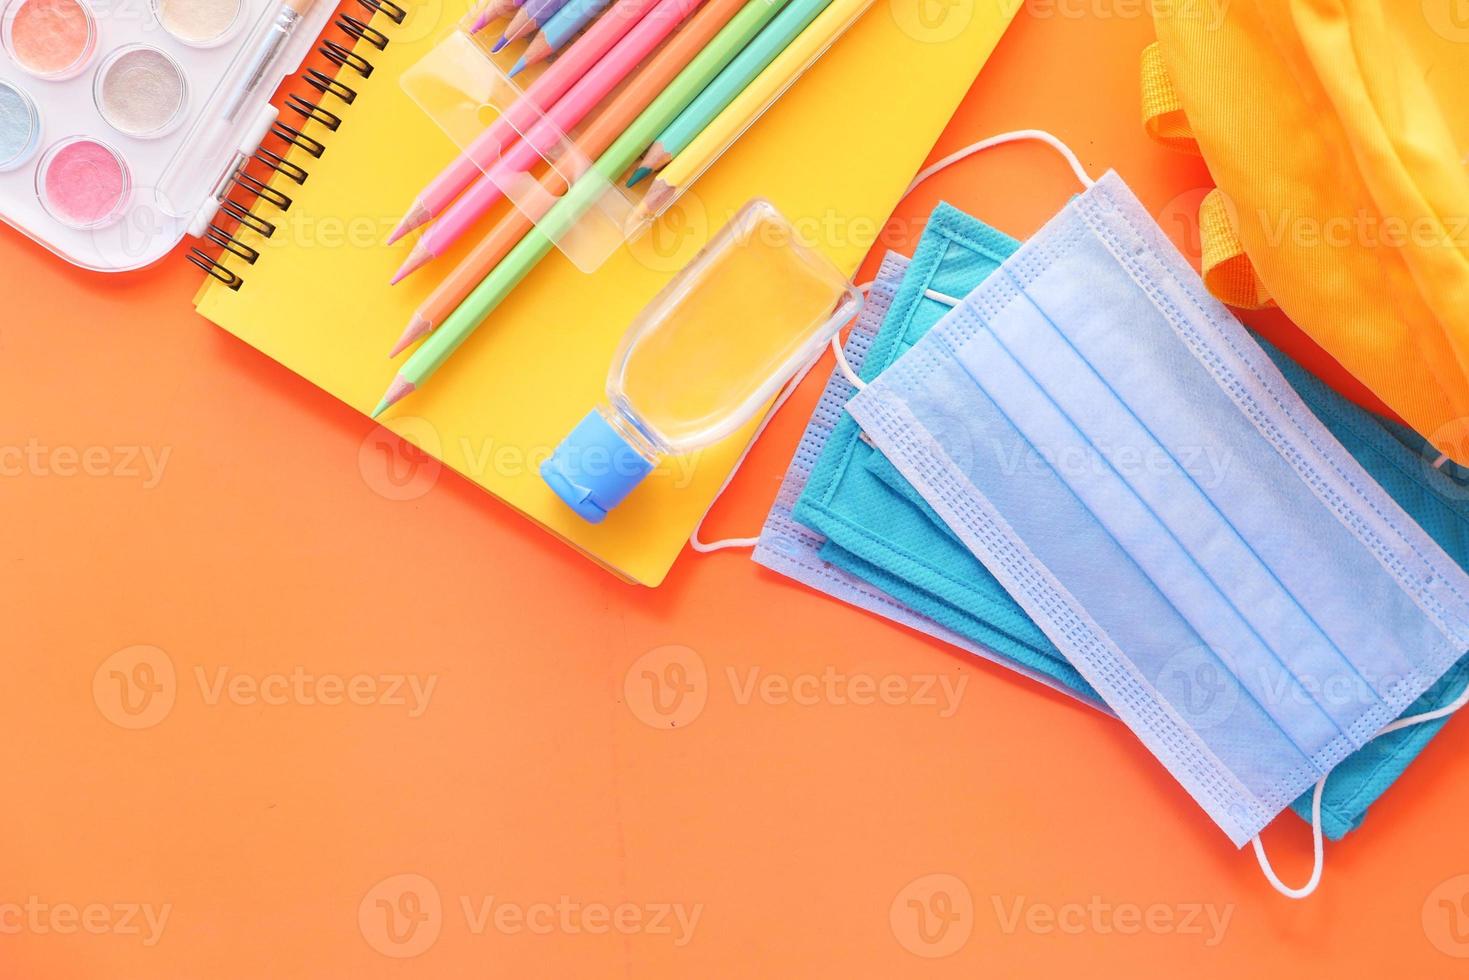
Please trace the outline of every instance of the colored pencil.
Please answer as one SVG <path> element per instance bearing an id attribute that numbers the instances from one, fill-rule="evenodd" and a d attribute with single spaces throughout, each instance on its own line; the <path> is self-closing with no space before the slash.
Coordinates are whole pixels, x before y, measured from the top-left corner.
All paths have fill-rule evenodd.
<path id="1" fill-rule="evenodd" d="M 513 78 L 526 68 L 547 59 L 572 39 L 593 16 L 606 6 L 608 0 L 574 0 L 556 14 L 531 41 L 507 74 Z M 696 7 L 698 0 L 690 0 Z"/>
<path id="2" fill-rule="evenodd" d="M 521 71 L 550 57 L 554 52 L 543 31 L 530 42 L 508 74 L 513 77 Z"/>
<path id="3" fill-rule="evenodd" d="M 554 241 L 576 223 L 597 200 L 607 181 L 613 181 L 635 161 L 640 150 L 706 86 L 787 0 L 748 0 L 744 7 L 647 107 L 594 163 L 592 173 L 581 176 L 472 291 L 441 325 L 405 362 L 372 413 L 374 418 L 418 388 L 443 364 L 529 272 L 552 250 Z"/>
<path id="4" fill-rule="evenodd" d="M 663 131 L 649 149 L 628 181 L 631 187 L 648 174 L 662 167 L 680 151 L 759 75 L 833 0 L 793 0 Z"/>
<path id="5" fill-rule="evenodd" d="M 578 0 L 527 0 L 504 31 L 501 39 L 491 50 L 498 51 L 505 45 L 537 31 L 565 6 Z"/>
<path id="6" fill-rule="evenodd" d="M 558 51 L 568 43 L 596 16 L 606 7 L 608 0 L 572 0 L 564 7 L 543 26 L 539 35 L 553 51 Z"/>
<path id="7" fill-rule="evenodd" d="M 476 33 L 495 20 L 510 16 L 525 0 L 487 0 L 478 7 L 470 22 L 470 33 Z"/>
<path id="8" fill-rule="evenodd" d="M 565 145 L 566 135 L 615 89 L 695 8 L 697 0 L 663 0 L 599 62 L 485 174 L 424 230 L 408 257 L 391 281 L 395 283 L 443 253 L 503 196 L 502 188 L 517 176 L 536 167 L 543 159 L 551 161 L 553 169 L 566 162 L 557 158 L 559 148 Z"/>
<path id="9" fill-rule="evenodd" d="M 600 113 L 596 114 L 575 142 L 574 160 L 595 160 L 677 76 L 745 4 L 747 0 L 708 0 L 689 22 L 666 43 Z M 439 325 L 533 226 L 532 217 L 515 208 L 502 217 L 490 233 L 460 262 L 417 309 L 389 356 L 395 356 Z M 539 197 L 549 201 L 567 192 L 567 176 L 550 167 L 539 181 L 544 193 Z"/>
<path id="10" fill-rule="evenodd" d="M 646 194 L 632 220 L 634 226 L 648 216 L 655 214 L 693 180 L 731 143 L 741 134 L 770 102 L 778 97 L 810 63 L 821 55 L 857 17 L 869 7 L 874 0 L 835 0 L 807 28 L 665 166 Z"/>
<path id="11" fill-rule="evenodd" d="M 570 89 L 572 85 L 606 54 L 655 4 L 657 0 L 620 0 L 614 9 L 596 23 L 526 89 L 521 98 L 469 145 L 454 161 L 421 191 L 402 220 L 389 236 L 390 243 L 437 216 L 467 187 L 483 174 L 519 136 Z"/>

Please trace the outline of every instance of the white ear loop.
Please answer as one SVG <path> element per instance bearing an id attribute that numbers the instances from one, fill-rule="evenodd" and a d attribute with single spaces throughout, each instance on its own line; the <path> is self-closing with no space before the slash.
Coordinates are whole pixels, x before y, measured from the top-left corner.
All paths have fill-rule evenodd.
<path id="1" fill-rule="evenodd" d="M 830 347 L 834 355 L 838 369 L 848 383 L 858 391 L 864 389 L 867 383 L 860 378 L 850 365 L 838 334 L 832 337 Z M 924 293 L 925 297 L 934 300 L 950 307 L 957 307 L 963 300 L 932 289 L 926 289 Z M 872 286 L 870 282 L 860 287 L 864 292 Z"/>
<path id="2" fill-rule="evenodd" d="M 819 352 L 787 384 L 775 400 L 751 438 L 742 450 L 740 455 L 711 501 L 710 506 L 700 518 L 689 539 L 690 546 L 698 553 L 710 553 L 731 548 L 753 548 L 759 541 L 759 536 L 721 539 L 711 542 L 703 542 L 699 537 L 704 521 L 715 504 L 730 484 L 746 458 L 772 419 L 822 357 Z M 870 285 L 862 287 L 864 294 Z"/>
<path id="3" fill-rule="evenodd" d="M 1251 843 L 1261 869 L 1270 884 L 1281 894 L 1292 899 L 1303 899 L 1312 894 L 1319 885 L 1324 867 L 1324 848 L 1321 812 L 1326 776 L 1314 786 L 1312 801 L 1313 870 L 1307 882 L 1299 888 L 1293 888 L 1284 884 L 1274 870 L 1265 852 L 1264 846 L 1259 836 L 1252 838 Z M 1382 728 L 1375 737 L 1380 737 L 1392 732 L 1445 717 L 1457 711 L 1469 703 L 1469 684 L 1453 702 L 1440 708 L 1399 719 Z"/>
<path id="4" fill-rule="evenodd" d="M 1074 152 L 1061 140 L 1047 131 L 1035 129 L 1026 129 L 1002 133 L 971 144 L 941 159 L 919 173 L 904 192 L 904 196 L 912 192 L 921 183 L 949 166 L 986 149 L 1003 144 L 1028 140 L 1042 142 L 1058 152 L 1066 161 L 1079 182 L 1086 188 L 1091 188 L 1096 183 L 1086 172 Z"/>
<path id="5" fill-rule="evenodd" d="M 950 166 L 986 149 L 1007 143 L 1031 140 L 1041 142 L 1056 150 L 1065 160 L 1080 183 L 1088 189 L 1096 183 L 1087 173 L 1072 150 L 1057 137 L 1043 130 L 1027 129 L 998 134 L 967 146 L 945 157 L 919 172 L 903 193 L 904 198 L 924 181 Z M 819 356 L 802 369 L 782 391 L 745 447 L 690 536 L 689 544 L 698 553 L 709 553 L 730 548 L 753 548 L 758 542 L 758 536 L 724 539 L 704 543 L 699 537 L 704 520 L 727 488 L 771 419 L 820 359 Z M 842 348 L 839 331 L 832 338 L 830 346 L 834 354 L 838 370 L 853 387 L 860 391 L 866 385 L 851 367 Z M 925 292 L 926 296 L 952 307 L 960 304 L 961 300 L 930 289 Z M 858 287 L 865 295 L 873 283 L 869 282 Z"/>

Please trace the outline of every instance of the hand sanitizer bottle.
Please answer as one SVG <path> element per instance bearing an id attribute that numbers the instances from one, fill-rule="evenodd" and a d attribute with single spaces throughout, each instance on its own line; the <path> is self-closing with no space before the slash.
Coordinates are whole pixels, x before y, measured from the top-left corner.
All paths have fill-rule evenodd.
<path id="1" fill-rule="evenodd" d="M 589 413 L 539 469 L 544 480 L 582 519 L 599 524 L 666 456 L 686 454 L 718 442 L 743 427 L 797 371 L 818 356 L 826 343 L 860 309 L 862 295 L 825 256 L 799 242 L 791 225 L 769 202 L 758 199 L 749 204 L 643 309 L 626 333 L 609 371 L 605 402 Z"/>

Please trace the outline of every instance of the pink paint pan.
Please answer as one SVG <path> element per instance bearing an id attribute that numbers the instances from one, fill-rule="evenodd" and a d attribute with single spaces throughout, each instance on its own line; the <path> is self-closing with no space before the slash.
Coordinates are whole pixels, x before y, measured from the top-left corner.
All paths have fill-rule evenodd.
<path id="1" fill-rule="evenodd" d="M 112 224 L 125 210 L 132 193 L 132 177 L 126 162 L 116 150 L 101 141 L 87 137 L 72 137 L 58 142 L 46 151 L 37 169 L 36 192 L 42 204 L 55 219 L 73 228 L 84 229 L 100 228 Z"/>

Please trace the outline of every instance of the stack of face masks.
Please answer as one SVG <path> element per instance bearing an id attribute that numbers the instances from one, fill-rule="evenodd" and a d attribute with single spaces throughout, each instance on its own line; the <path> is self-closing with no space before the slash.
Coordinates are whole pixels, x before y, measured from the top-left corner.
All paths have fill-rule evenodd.
<path id="1" fill-rule="evenodd" d="M 937 623 L 1096 703 L 1101 700 L 962 543 L 934 518 L 929 508 L 861 436 L 858 425 L 843 411 L 794 511 L 795 520 L 825 537 L 819 557 L 873 585 Z M 860 376 L 871 381 L 914 345 L 963 296 L 995 270 L 1020 244 L 947 205 L 941 205 L 933 214 L 876 340 L 864 359 Z"/>
<path id="2" fill-rule="evenodd" d="M 845 454 L 869 447 L 859 441 L 860 432 L 844 410 L 853 390 L 842 377 L 833 373 L 806 429 L 755 546 L 753 560 L 816 589 L 984 658 L 992 660 L 1065 693 L 1076 693 L 1053 676 L 1060 668 L 1042 672 L 986 643 L 996 632 L 979 619 L 942 619 L 927 615 L 933 607 L 919 599 L 911 604 L 895 597 L 902 591 L 897 576 L 883 576 L 881 588 L 827 559 L 832 554 L 824 537 L 796 519 L 794 513 L 815 468 L 826 459 L 829 446 L 836 453 L 833 432 L 839 428 L 847 435 Z M 885 259 L 869 292 L 868 302 L 850 332 L 844 351 L 850 364 L 862 366 L 874 341 L 890 332 L 884 322 L 902 323 L 905 318 L 889 313 L 910 260 L 891 253 Z M 925 522 L 909 528 L 915 537 L 925 537 L 938 528 Z M 865 574 L 883 575 L 878 565 L 860 566 Z M 996 598 L 1008 603 L 1008 597 L 995 585 Z M 965 627 L 964 633 L 945 625 L 945 620 Z"/>
<path id="3" fill-rule="evenodd" d="M 872 293 L 887 314 L 875 339 L 859 323 L 847 352 L 873 387 L 854 404 L 880 454 L 841 409 L 853 390 L 838 376 L 828 386 L 756 550 L 756 560 L 831 594 L 962 645 L 1096 704 L 1102 694 L 1239 844 L 1328 771 L 1321 820 L 1332 838 L 1350 831 L 1443 721 L 1372 737 L 1391 718 L 1448 704 L 1469 678 L 1465 577 L 1444 551 L 1463 564 L 1469 532 L 1463 473 L 1434 470 L 1419 439 L 1350 405 L 1276 351 L 1262 352 L 1228 315 L 1210 305 L 1196 279 L 1114 176 L 1071 205 L 989 282 L 1018 244 L 949 207 L 938 209 L 899 287 L 891 288 L 900 264 L 890 257 Z M 999 340 L 988 326 L 1001 310 L 1014 321 Z M 963 308 L 950 314 L 952 299 L 972 292 Z"/>

